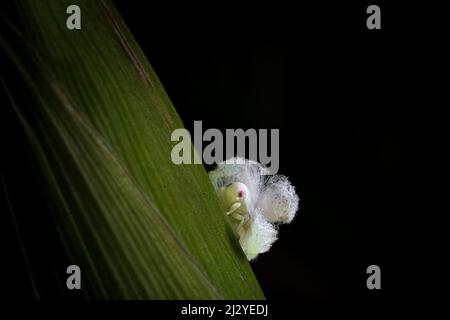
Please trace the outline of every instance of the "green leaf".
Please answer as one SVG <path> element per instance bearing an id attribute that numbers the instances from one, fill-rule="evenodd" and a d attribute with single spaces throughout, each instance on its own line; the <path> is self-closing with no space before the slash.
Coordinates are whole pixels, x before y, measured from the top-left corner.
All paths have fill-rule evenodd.
<path id="1" fill-rule="evenodd" d="M 29 159 L 42 189 L 48 211 L 38 213 L 48 215 L 71 262 L 81 267 L 84 282 L 83 295 L 90 298 L 217 299 L 260 299 L 264 297 L 248 263 L 221 209 L 204 167 L 200 165 L 174 165 L 170 155 L 174 144 L 170 139 L 172 131 L 183 125 L 158 79 L 119 15 L 109 1 L 19 0 L 3 11 L 0 38 L 2 56 L 17 74 L 19 79 L 2 79 L 1 94 L 7 97 L 11 120 L 20 123 L 24 140 L 33 157 Z M 66 29 L 66 7 L 72 4 L 80 5 L 82 30 Z M 26 225 L 26 216 L 12 208 L 13 218 Z M 40 276 L 30 261 L 32 278 Z M 31 249 L 24 242 L 24 252 Z M 148 30 L 150 36 L 159 30 Z M 26 95 L 18 94 L 18 86 Z M 8 178 L 4 188 L 8 191 Z"/>

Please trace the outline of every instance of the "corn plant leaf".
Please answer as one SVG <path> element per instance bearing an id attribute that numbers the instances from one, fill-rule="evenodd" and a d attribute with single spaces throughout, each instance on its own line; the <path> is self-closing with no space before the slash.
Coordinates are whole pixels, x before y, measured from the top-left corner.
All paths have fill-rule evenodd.
<path id="1" fill-rule="evenodd" d="M 109 1 L 18 0 L 2 9 L 0 40 L 1 56 L 18 76 L 13 80 L 2 76 L 1 93 L 6 98 L 9 117 L 20 125 L 22 137 L 32 156 L 30 160 L 49 210 L 35 214 L 48 215 L 71 262 L 81 267 L 85 285 L 83 293 L 87 298 L 216 299 L 259 299 L 264 297 L 256 279 L 221 209 L 204 167 L 200 165 L 174 165 L 171 160 L 171 151 L 174 145 L 170 138 L 173 131 L 183 125 L 158 79 L 118 13 Z M 81 30 L 68 30 L 66 26 L 66 7 L 74 4 L 81 8 Z M 11 205 L 12 216 L 23 225 L 27 223 L 26 218 Z M 30 261 L 31 277 L 39 277 Z M 3 189 L 8 190 L 8 180 L 2 178 Z M 30 246 L 24 243 L 24 252 L 29 252 Z M 159 30 L 148 30 L 150 36 Z"/>

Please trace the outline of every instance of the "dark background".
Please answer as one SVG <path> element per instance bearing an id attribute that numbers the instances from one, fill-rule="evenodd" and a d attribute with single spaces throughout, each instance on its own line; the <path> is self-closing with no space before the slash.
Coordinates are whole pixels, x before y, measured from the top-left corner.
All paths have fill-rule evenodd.
<path id="1" fill-rule="evenodd" d="M 401 18 L 407 16 L 406 10 L 379 3 L 382 13 L 382 30 L 366 29 L 366 9 L 369 4 L 269 4 L 247 5 L 225 2 L 209 5 L 170 6 L 166 7 L 116 0 L 116 5 L 154 68 L 186 127 L 192 131 L 194 120 L 203 120 L 203 130 L 210 128 L 280 128 L 280 173 L 286 175 L 296 187 L 301 200 L 300 211 L 292 224 L 281 227 L 279 239 L 268 253 L 260 255 L 252 266 L 268 299 L 303 298 L 319 301 L 374 299 L 384 298 L 400 288 L 397 271 L 401 268 L 401 258 L 408 249 L 402 242 L 402 222 L 408 195 L 405 188 L 408 171 L 408 113 L 405 107 L 409 81 L 412 71 L 408 28 Z M 372 264 L 380 265 L 382 272 L 382 292 L 368 291 L 366 285 L 366 267 Z"/>

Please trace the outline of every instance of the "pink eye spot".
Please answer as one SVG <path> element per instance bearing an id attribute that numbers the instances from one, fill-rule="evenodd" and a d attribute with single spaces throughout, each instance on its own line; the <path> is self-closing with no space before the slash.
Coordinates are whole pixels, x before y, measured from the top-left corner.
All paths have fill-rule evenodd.
<path id="1" fill-rule="evenodd" d="M 241 198 L 245 195 L 244 191 L 242 190 L 240 190 L 238 194 L 238 197 Z"/>

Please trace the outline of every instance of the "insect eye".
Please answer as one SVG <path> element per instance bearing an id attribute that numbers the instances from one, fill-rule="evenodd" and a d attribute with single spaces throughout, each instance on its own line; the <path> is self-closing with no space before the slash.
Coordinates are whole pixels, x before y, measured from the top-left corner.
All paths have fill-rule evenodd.
<path id="1" fill-rule="evenodd" d="M 245 195 L 244 191 L 242 190 L 241 189 L 238 193 L 238 197 L 241 198 Z"/>

